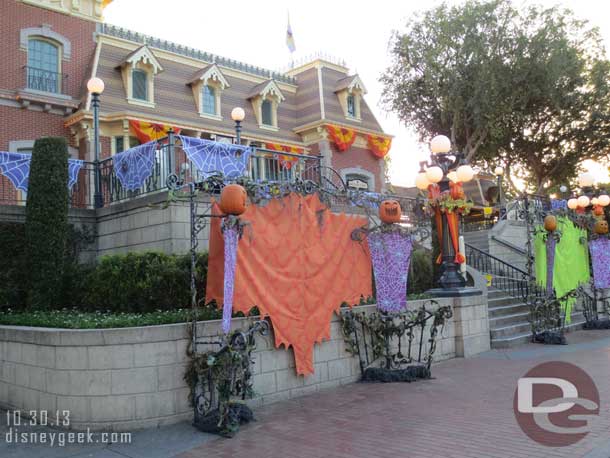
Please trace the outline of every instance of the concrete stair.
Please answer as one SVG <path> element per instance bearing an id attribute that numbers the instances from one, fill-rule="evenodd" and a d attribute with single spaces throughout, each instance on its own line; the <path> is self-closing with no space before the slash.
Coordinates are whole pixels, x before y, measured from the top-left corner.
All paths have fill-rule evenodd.
<path id="1" fill-rule="evenodd" d="M 478 230 L 480 231 L 464 232 L 463 234 L 465 243 L 470 245 L 484 252 L 489 253 L 489 230 Z"/>
<path id="2" fill-rule="evenodd" d="M 520 299 L 512 297 L 505 292 L 492 286 L 488 291 L 488 311 L 491 342 L 491 348 L 510 348 L 531 341 L 531 328 L 528 320 L 529 312 L 528 306 Z M 566 332 L 576 329 L 580 329 L 586 320 L 581 312 L 575 312 L 572 316 L 572 323 L 566 327 Z"/>

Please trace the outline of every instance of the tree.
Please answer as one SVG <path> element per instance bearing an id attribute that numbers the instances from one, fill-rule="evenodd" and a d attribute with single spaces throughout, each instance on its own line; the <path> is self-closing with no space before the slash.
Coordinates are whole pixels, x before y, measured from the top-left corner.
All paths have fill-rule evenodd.
<path id="1" fill-rule="evenodd" d="M 517 10 L 506 0 L 480 1 L 470 0 L 458 7 L 449 7 L 445 4 L 420 14 L 408 22 L 406 32 L 393 34 L 392 45 L 393 62 L 381 79 L 384 85 L 383 102 L 387 108 L 397 113 L 401 120 L 415 129 L 423 140 L 439 133 L 449 133 L 453 143 L 471 161 L 483 165 L 503 163 L 507 169 L 507 176 L 525 179 L 532 191 L 573 180 L 583 159 L 596 159 L 607 156 L 609 150 L 610 118 L 610 92 L 606 75 L 609 67 L 598 32 L 566 10 L 530 6 Z"/>
<path id="2" fill-rule="evenodd" d="M 36 140 L 32 154 L 26 210 L 26 246 L 28 269 L 28 305 L 33 308 L 50 308 L 60 303 L 62 291 L 63 268 L 68 224 L 67 220 L 68 214 L 69 194 L 67 185 L 68 181 L 68 153 L 66 139 L 49 137 Z"/>

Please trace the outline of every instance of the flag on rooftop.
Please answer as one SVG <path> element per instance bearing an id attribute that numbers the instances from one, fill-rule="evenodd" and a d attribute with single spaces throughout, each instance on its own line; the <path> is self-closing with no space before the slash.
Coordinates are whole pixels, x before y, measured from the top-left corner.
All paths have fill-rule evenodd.
<path id="1" fill-rule="evenodd" d="M 291 53 L 295 52 L 296 48 L 295 42 L 293 34 L 290 23 L 289 16 L 288 17 L 287 29 L 286 34 L 286 44 L 288 48 Z"/>

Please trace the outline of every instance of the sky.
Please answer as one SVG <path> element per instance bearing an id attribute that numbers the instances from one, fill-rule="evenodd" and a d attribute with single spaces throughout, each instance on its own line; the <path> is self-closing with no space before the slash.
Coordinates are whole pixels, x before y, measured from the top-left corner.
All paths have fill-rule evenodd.
<path id="1" fill-rule="evenodd" d="M 105 10 L 105 22 L 272 70 L 288 69 L 292 58 L 285 43 L 288 13 L 296 44 L 296 51 L 292 56 L 296 62 L 319 52 L 344 60 L 352 73 L 360 75 L 368 91 L 365 98 L 386 133 L 395 135 L 390 155 L 391 159 L 390 176 L 394 185 L 412 185 L 419 168 L 418 162 L 427 157 L 427 145 L 420 143 L 416 134 L 380 105 L 382 89 L 379 78 L 390 64 L 389 41 L 394 30 L 403 31 L 405 23 L 416 11 L 433 7 L 441 3 L 437 0 L 378 0 L 374 1 L 351 0 L 238 0 L 210 2 L 202 0 L 114 0 Z M 579 18 L 586 19 L 599 28 L 608 49 L 610 44 L 610 3 L 603 0 L 540 0 L 536 2 L 548 6 L 559 5 L 572 9 Z M 601 181 L 608 182 L 607 170 L 590 163 L 586 166 Z M 449 4 L 461 3 L 454 0 L 447 0 Z"/>

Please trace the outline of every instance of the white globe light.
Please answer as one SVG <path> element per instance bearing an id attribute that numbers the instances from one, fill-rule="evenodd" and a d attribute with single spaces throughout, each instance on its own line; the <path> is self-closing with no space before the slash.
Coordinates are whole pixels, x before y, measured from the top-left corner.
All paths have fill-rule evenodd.
<path id="1" fill-rule="evenodd" d="M 560 191 L 563 193 L 565 193 L 568 189 L 565 185 L 561 185 L 560 187 Z"/>
<path id="2" fill-rule="evenodd" d="M 474 171 L 470 165 L 463 165 L 459 167 L 458 167 L 456 172 L 457 174 L 458 181 L 463 182 L 468 182 L 472 180 L 474 176 Z"/>
<path id="3" fill-rule="evenodd" d="M 417 176 L 415 180 L 415 184 L 418 189 L 422 190 L 426 190 L 430 184 L 430 181 L 429 181 L 425 172 L 420 172 Z"/>
<path id="4" fill-rule="evenodd" d="M 443 171 L 440 167 L 436 166 L 435 166 L 428 168 L 425 173 L 428 180 L 432 183 L 437 183 L 441 181 L 443 177 Z"/>
<path id="5" fill-rule="evenodd" d="M 591 205 L 598 205 L 599 201 L 597 197 L 595 197 L 591 199 Z"/>
<path id="6" fill-rule="evenodd" d="M 590 201 L 589 197 L 585 196 L 579 196 L 577 200 L 578 206 L 584 208 L 589 206 L 590 202 Z"/>
<path id="7" fill-rule="evenodd" d="M 431 140 L 430 145 L 431 152 L 434 154 L 440 154 L 449 152 L 451 148 L 451 143 L 449 138 L 443 135 L 437 135 Z"/>
<path id="8" fill-rule="evenodd" d="M 496 166 L 494 170 L 494 174 L 497 176 L 502 176 L 504 174 L 504 170 L 503 167 L 499 166 Z"/>
<path id="9" fill-rule="evenodd" d="M 569 209 L 575 210 L 578 206 L 578 202 L 576 198 L 573 198 L 569 199 L 567 204 Z"/>
<path id="10" fill-rule="evenodd" d="M 587 172 L 586 172 L 579 175 L 578 180 L 580 188 L 581 187 L 589 187 L 593 186 L 595 181 L 594 177 L 591 173 Z"/>
<path id="11" fill-rule="evenodd" d="M 448 173 L 447 176 L 451 182 L 455 183 L 458 182 L 458 179 L 456 171 L 452 171 Z"/>
<path id="12" fill-rule="evenodd" d="M 240 122 L 245 118 L 245 112 L 243 108 L 239 107 L 234 107 L 231 113 L 231 117 L 233 121 Z"/>
<path id="13" fill-rule="evenodd" d="M 100 94 L 105 91 L 104 90 L 104 83 L 101 78 L 94 77 L 87 81 L 87 90 L 93 94 Z"/>
<path id="14" fill-rule="evenodd" d="M 604 194 L 599 196 L 598 201 L 599 205 L 603 206 L 604 207 L 610 205 L 610 196 Z"/>

